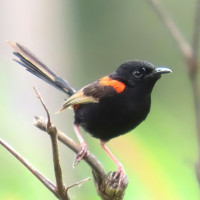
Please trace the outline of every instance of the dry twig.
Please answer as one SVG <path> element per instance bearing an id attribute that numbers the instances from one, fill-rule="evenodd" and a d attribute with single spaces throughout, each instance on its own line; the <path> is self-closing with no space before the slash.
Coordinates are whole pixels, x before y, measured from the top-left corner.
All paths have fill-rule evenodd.
<path id="1" fill-rule="evenodd" d="M 57 139 L 57 130 L 54 126 L 53 128 L 50 118 L 50 115 L 46 106 L 40 95 L 36 89 L 34 86 L 34 89 L 37 97 L 40 101 L 42 105 L 46 112 L 47 116 L 47 131 L 49 134 L 51 139 L 53 155 L 53 161 L 55 174 L 57 186 L 57 192 L 59 197 L 64 200 L 68 200 L 70 199 L 66 191 L 66 188 L 63 182 L 61 166 L 60 167 L 59 155 Z"/>
<path id="2" fill-rule="evenodd" d="M 32 166 L 30 162 L 29 162 L 24 158 L 12 147 L 6 142 L 4 140 L 0 139 L 0 145 L 1 145 L 6 149 L 18 160 L 27 168 L 30 172 L 46 186 L 56 197 L 58 197 L 57 194 L 56 190 L 56 186 L 52 183 L 45 177 L 36 169 Z"/>

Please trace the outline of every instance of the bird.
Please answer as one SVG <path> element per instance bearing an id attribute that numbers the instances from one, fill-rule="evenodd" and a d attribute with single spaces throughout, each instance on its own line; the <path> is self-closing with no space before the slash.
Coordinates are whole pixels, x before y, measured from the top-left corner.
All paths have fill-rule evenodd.
<path id="1" fill-rule="evenodd" d="M 57 113 L 61 112 L 69 108 L 73 108 L 74 112 L 74 130 L 80 143 L 81 148 L 80 152 L 76 155 L 74 165 L 77 165 L 88 152 L 88 147 L 80 131 L 80 127 L 81 127 L 92 136 L 100 140 L 100 144 L 102 148 L 118 167 L 113 177 L 118 180 L 119 186 L 125 176 L 125 171 L 123 166 L 119 160 L 113 155 L 106 145 L 106 143 L 112 139 L 125 134 L 137 127 L 142 122 L 145 120 L 150 111 L 151 103 L 151 94 L 155 84 L 161 77 L 162 74 L 172 73 L 172 69 L 165 67 L 157 67 L 152 63 L 142 60 L 132 60 L 122 63 L 114 72 L 109 75 L 105 76 L 94 82 L 85 86 L 77 91 L 63 78 L 57 75 L 44 64 L 31 52 L 26 48 L 20 44 L 7 41 L 10 46 L 14 49 L 13 53 L 16 57 L 15 61 L 22 65 L 28 71 L 68 95 L 67 99 L 64 103 L 62 107 Z"/>

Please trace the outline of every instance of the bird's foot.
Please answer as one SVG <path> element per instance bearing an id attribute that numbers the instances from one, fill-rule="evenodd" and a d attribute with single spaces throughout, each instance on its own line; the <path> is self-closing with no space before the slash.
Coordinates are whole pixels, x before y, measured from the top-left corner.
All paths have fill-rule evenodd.
<path id="1" fill-rule="evenodd" d="M 114 175 L 113 178 L 115 180 L 117 180 L 117 188 L 119 189 L 121 185 L 123 180 L 125 177 L 126 176 L 125 171 L 122 165 L 119 165 L 116 172 L 112 175 Z"/>
<path id="2" fill-rule="evenodd" d="M 83 158 L 85 156 L 88 154 L 88 148 L 86 143 L 84 142 L 82 143 L 81 144 L 81 149 L 79 153 L 77 154 L 73 163 L 73 167 L 74 167 L 79 164 L 79 163 Z"/>

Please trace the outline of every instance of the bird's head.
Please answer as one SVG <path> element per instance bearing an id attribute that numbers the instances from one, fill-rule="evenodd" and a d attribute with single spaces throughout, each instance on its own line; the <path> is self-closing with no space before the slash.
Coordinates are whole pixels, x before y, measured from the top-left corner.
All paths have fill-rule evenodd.
<path id="1" fill-rule="evenodd" d="M 128 61 L 120 65 L 117 69 L 111 76 L 112 78 L 117 79 L 125 83 L 126 83 L 127 86 L 134 87 L 145 87 L 150 89 L 151 90 L 156 82 L 161 76 L 163 74 L 167 73 L 171 73 L 172 71 L 171 69 L 164 67 L 155 67 L 153 64 L 146 61 L 138 60 L 134 60 L 132 61 Z"/>

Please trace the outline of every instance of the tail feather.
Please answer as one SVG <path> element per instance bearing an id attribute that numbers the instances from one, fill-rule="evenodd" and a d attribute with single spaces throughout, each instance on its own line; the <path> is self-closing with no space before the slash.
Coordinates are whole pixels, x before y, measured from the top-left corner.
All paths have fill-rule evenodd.
<path id="1" fill-rule="evenodd" d="M 14 59 L 15 61 L 21 65 L 26 68 L 26 70 L 43 80 L 56 88 L 69 95 L 70 96 L 75 93 L 75 89 L 71 87 L 69 83 L 64 79 L 63 78 L 58 76 L 44 64 L 37 58 L 27 49 L 21 45 L 17 43 L 13 43 L 9 41 L 6 42 L 15 50 L 13 53 L 18 59 Z"/>

